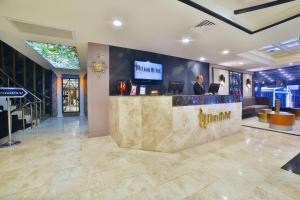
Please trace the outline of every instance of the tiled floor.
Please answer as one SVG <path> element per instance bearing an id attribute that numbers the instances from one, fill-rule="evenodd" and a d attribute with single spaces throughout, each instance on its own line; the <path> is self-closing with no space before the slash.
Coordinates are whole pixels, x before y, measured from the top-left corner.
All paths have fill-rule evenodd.
<path id="1" fill-rule="evenodd" d="M 300 121 L 296 120 L 292 130 L 291 131 L 287 131 L 271 129 L 269 126 L 269 123 L 259 122 L 257 116 L 249 118 L 243 120 L 242 125 L 247 127 L 258 128 L 264 130 L 268 130 L 277 132 L 287 134 L 295 135 L 300 136 Z"/>
<path id="2" fill-rule="evenodd" d="M 300 152 L 300 137 L 243 127 L 242 133 L 227 137 L 211 143 L 194 147 L 175 154 L 148 152 L 138 150 L 120 149 L 109 136 L 98 138 L 87 138 L 85 134 L 87 130 L 86 120 L 75 118 L 67 118 L 63 120 L 51 119 L 46 121 L 38 128 L 22 132 L 17 136 L 23 143 L 12 148 L 0 149 L 0 199 L 98 199 L 102 200 L 109 199 L 135 199 L 140 200 L 151 199 L 155 200 L 162 199 L 173 200 L 177 199 L 238 200 L 255 200 L 259 199 L 282 200 L 300 200 L 300 176 L 280 168 Z"/>

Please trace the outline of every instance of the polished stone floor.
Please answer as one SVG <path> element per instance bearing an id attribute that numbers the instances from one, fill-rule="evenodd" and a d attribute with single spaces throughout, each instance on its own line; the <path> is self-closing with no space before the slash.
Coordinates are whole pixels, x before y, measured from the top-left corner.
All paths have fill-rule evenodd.
<path id="1" fill-rule="evenodd" d="M 269 123 L 260 122 L 258 121 L 258 117 L 254 116 L 256 117 L 253 117 L 245 119 L 242 121 L 242 125 L 247 127 L 258 128 L 260 129 L 273 131 L 281 133 L 295 135 L 300 136 L 300 121 L 298 120 L 296 120 L 292 130 L 290 131 L 286 131 L 273 129 L 269 127 Z"/>
<path id="2" fill-rule="evenodd" d="M 98 138 L 87 138 L 86 134 L 87 130 L 86 120 L 77 118 L 66 118 L 64 119 L 47 119 L 40 127 L 18 133 L 17 138 L 21 140 L 21 144 L 12 148 L 0 149 L 0 199 L 95 199 L 103 200 L 110 199 L 144 200 L 149 199 L 157 200 L 161 199 L 172 200 L 180 199 L 235 200 L 256 200 L 260 199 L 283 200 L 300 200 L 300 176 L 280 168 L 300 152 L 300 137 L 244 127 L 241 133 L 221 139 L 217 141 L 187 149 L 181 152 L 172 154 L 123 149 L 119 148 L 109 136 Z"/>

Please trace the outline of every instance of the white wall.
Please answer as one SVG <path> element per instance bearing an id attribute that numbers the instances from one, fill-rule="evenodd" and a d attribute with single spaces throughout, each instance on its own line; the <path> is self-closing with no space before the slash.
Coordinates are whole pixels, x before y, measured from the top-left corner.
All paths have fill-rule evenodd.
<path id="1" fill-rule="evenodd" d="M 105 45 L 98 44 L 92 43 L 88 43 L 87 71 L 87 88 L 88 110 L 88 119 L 89 137 L 94 137 L 107 135 L 109 134 L 108 127 L 109 121 L 108 123 L 109 105 L 109 70 L 107 69 L 104 74 L 94 73 L 90 67 L 92 63 L 96 60 L 98 55 L 105 62 L 108 67 L 109 65 L 109 47 Z"/>
<path id="2" fill-rule="evenodd" d="M 252 96 L 253 83 L 252 76 L 251 74 L 243 74 L 243 96 L 246 97 Z M 250 79 L 252 84 L 252 87 L 250 88 L 249 89 L 246 85 L 246 80 L 249 79 Z"/>
<path id="3" fill-rule="evenodd" d="M 221 84 L 219 90 L 218 94 L 223 95 L 229 95 L 229 73 L 228 71 L 223 69 L 213 68 L 213 83 L 220 83 L 219 81 L 219 77 L 222 73 L 224 75 L 225 79 L 225 83 L 222 87 Z"/>

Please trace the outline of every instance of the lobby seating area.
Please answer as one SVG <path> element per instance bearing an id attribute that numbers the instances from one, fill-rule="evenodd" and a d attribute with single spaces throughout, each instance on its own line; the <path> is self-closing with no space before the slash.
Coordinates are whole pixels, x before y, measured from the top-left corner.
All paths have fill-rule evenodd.
<path id="1" fill-rule="evenodd" d="M 271 102 L 269 98 L 267 97 L 244 97 L 242 103 L 242 118 L 252 117 L 257 115 L 261 110 L 270 108 L 270 102 Z"/>

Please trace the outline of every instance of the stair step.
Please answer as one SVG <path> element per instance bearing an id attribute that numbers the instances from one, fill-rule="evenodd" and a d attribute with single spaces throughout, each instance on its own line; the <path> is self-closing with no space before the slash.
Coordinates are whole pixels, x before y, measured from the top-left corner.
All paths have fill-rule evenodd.
<path id="1" fill-rule="evenodd" d="M 0 98 L 0 106 L 4 107 L 3 108 L 3 110 L 7 110 L 7 102 L 6 98 Z M 15 109 L 18 107 L 15 105 L 11 105 L 11 110 Z"/>

